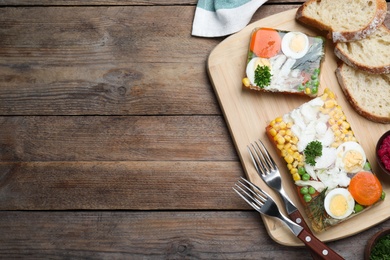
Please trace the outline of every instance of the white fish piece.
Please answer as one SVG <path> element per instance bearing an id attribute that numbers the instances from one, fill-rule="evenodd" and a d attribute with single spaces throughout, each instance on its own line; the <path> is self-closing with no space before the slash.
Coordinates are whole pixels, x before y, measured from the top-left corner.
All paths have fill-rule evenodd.
<path id="1" fill-rule="evenodd" d="M 310 104 L 306 103 L 302 105 L 300 110 L 302 115 L 304 118 L 306 123 L 310 122 L 317 119 L 317 115 L 318 113 L 317 109 L 313 108 Z"/>
<path id="2" fill-rule="evenodd" d="M 308 105 L 309 103 L 312 107 L 316 107 L 318 108 L 324 105 L 324 101 L 319 97 L 313 99 L 309 101 L 308 100 Z"/>
<path id="3" fill-rule="evenodd" d="M 328 127 L 327 127 L 326 123 L 319 120 L 317 120 L 315 128 L 317 135 L 318 138 L 322 137 L 326 132 Z"/>
<path id="4" fill-rule="evenodd" d="M 310 164 L 305 164 L 304 167 L 306 172 L 310 175 L 312 179 L 317 180 L 318 180 L 314 167 L 315 166 L 308 165 Z"/>
<path id="5" fill-rule="evenodd" d="M 336 159 L 336 149 L 334 148 L 324 147 L 322 150 L 322 155 L 318 157 L 315 158 L 315 162 L 314 169 L 326 169 L 328 168 L 335 163 Z"/>
<path id="6" fill-rule="evenodd" d="M 296 60 L 291 58 L 288 58 L 284 63 L 280 70 L 279 75 L 280 77 L 284 77 L 288 76 L 290 72 L 293 65 L 295 64 Z"/>
<path id="7" fill-rule="evenodd" d="M 304 187 L 302 186 L 311 186 L 319 192 L 321 192 L 327 187 L 322 183 L 323 182 L 310 180 L 308 181 L 299 180 L 294 183 L 298 186 Z"/>
<path id="8" fill-rule="evenodd" d="M 333 143 L 335 138 L 334 135 L 333 130 L 330 128 L 328 128 L 323 136 L 317 140 L 321 142 L 323 147 L 325 147 L 329 146 Z"/>

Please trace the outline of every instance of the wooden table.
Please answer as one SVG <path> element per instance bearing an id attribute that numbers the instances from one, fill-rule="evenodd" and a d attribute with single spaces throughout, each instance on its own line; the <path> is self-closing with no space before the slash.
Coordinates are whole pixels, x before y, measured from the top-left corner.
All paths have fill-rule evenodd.
<path id="1" fill-rule="evenodd" d="M 277 259 L 286 256 L 292 259 L 311 259 L 310 255 L 305 248 L 283 246 L 270 239 L 259 214 L 249 208 L 232 190 L 232 185 L 244 173 L 206 71 L 206 61 L 209 54 L 224 38 L 200 38 L 191 36 L 191 27 L 197 0 L 134 1 L 50 1 L 2 0 L 0 6 L 0 258 L 56 259 Z M 327 243 L 346 259 L 362 259 L 364 248 L 369 238 L 379 230 L 390 227 L 390 221 L 386 221 L 357 235 Z M 252 22 L 276 13 L 298 7 L 297 2 L 270 0 L 253 15 Z M 385 23 L 390 26 L 390 15 Z"/>

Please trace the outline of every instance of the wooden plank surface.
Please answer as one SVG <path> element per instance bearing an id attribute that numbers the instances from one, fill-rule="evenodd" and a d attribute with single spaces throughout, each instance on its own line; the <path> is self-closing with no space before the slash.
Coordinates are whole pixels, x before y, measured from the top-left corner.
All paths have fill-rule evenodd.
<path id="1" fill-rule="evenodd" d="M 194 161 L 138 161 L 94 162 L 36 162 L 0 163 L 0 210 L 239 210 L 249 210 L 248 206 L 233 192 L 232 187 L 238 178 L 244 175 L 240 163 L 236 162 Z"/>
<path id="2" fill-rule="evenodd" d="M 37 259 L 47 258 L 54 259 L 225 259 L 280 259 L 287 256 L 291 259 L 312 259 L 305 248 L 281 246 L 267 237 L 263 223 L 255 212 L 229 211 L 197 211 L 173 212 L 169 211 L 135 212 L 118 211 L 114 212 L 91 211 L 81 212 L 64 211 L 56 212 L 27 212 L 23 211 L 9 212 L 2 211 L 0 215 L 0 231 L 7 236 L 0 236 L 0 259 L 14 259 L 18 258 Z M 390 221 L 350 238 L 328 243 L 330 247 L 349 260 L 361 260 L 367 240 L 381 229 L 390 228 Z"/>
<path id="3" fill-rule="evenodd" d="M 186 161 L 237 161 L 237 156 L 227 132 L 225 121 L 219 116 L 190 116 L 185 116 L 59 116 L 34 116 L 0 117 L 0 150 L 0 160 L 9 162 L 16 161 L 20 162 L 41 161 Z"/>

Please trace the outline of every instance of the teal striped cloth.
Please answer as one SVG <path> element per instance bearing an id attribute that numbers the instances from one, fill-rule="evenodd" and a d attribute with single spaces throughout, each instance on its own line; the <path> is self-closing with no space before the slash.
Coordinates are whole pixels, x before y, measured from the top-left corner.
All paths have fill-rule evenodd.
<path id="1" fill-rule="evenodd" d="M 268 0 L 199 0 L 197 5 L 193 22 L 192 33 L 193 36 L 208 37 L 216 37 L 225 36 L 239 31 L 247 25 L 258 8 Z"/>

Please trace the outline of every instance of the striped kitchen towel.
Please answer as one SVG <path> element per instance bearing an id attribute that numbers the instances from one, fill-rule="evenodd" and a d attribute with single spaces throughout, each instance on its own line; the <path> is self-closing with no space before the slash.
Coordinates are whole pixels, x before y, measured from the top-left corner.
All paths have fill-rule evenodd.
<path id="1" fill-rule="evenodd" d="M 198 1 L 193 22 L 192 33 L 193 36 L 208 37 L 216 37 L 225 36 L 236 32 L 242 29 L 247 25 L 258 8 L 268 0 L 198 0 Z"/>

